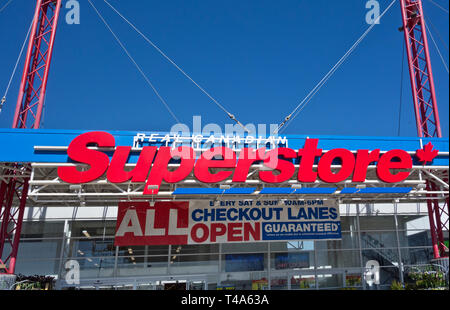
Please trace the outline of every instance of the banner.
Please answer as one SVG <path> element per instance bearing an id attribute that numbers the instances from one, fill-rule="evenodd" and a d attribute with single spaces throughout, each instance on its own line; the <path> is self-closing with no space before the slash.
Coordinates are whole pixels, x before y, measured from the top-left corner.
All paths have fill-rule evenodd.
<path id="1" fill-rule="evenodd" d="M 115 240 L 115 246 L 148 245 L 170 245 L 223 243 L 238 242 L 256 242 L 273 241 L 341 239 L 341 229 L 339 207 L 335 200 L 297 200 L 283 199 L 281 200 L 234 200 L 216 201 L 195 200 L 184 202 L 172 201 L 151 203 L 147 201 L 124 201 L 119 203 Z"/>

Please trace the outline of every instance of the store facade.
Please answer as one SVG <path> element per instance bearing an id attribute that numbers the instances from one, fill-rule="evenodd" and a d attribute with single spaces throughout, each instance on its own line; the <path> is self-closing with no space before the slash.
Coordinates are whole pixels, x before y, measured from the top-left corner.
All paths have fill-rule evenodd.
<path id="1" fill-rule="evenodd" d="M 283 289 L 335 289 L 342 288 L 389 289 L 393 280 L 401 281 L 403 272 L 416 267 L 420 268 L 429 265 L 433 257 L 426 204 L 404 205 L 394 204 L 379 204 L 341 205 L 342 239 L 330 241 L 301 241 L 195 245 L 114 246 L 117 207 L 51 208 L 31 208 L 26 212 L 30 216 L 24 224 L 17 268 L 18 273 L 30 275 L 41 274 L 57 276 L 62 287 L 100 288 L 163 289 L 165 285 L 178 282 L 187 284 L 190 288 L 215 289 L 219 288 L 252 289 L 258 288 Z M 366 280 L 367 262 L 374 260 L 379 263 L 379 285 L 369 286 Z M 75 285 L 64 280 L 71 269 L 70 261 L 78 262 L 80 270 L 80 284 Z"/>
<path id="2" fill-rule="evenodd" d="M 16 273 L 28 275 L 53 275 L 57 280 L 57 288 L 102 289 L 273 289 L 389 289 L 394 281 L 405 283 L 408 272 L 442 264 L 434 260 L 427 199 L 431 194 L 442 205 L 448 204 L 448 187 L 431 193 L 424 189 L 427 174 L 420 172 L 425 168 L 441 181 L 448 177 L 448 139 L 342 137 L 316 137 L 292 136 L 260 141 L 255 150 L 264 145 L 267 149 L 306 150 L 309 138 L 318 140 L 316 147 L 326 153 L 336 149 L 345 150 L 328 160 L 328 174 L 318 166 L 327 159 L 321 154 L 311 162 L 312 172 L 319 172 L 317 178 L 309 182 L 300 180 L 303 163 L 292 157 L 292 174 L 290 168 L 266 162 L 264 158 L 253 158 L 243 180 L 237 180 L 239 164 L 234 165 L 235 171 L 221 180 L 208 180 L 222 171 L 230 171 L 230 165 L 206 165 L 209 177 L 196 170 L 197 160 L 185 177 L 171 178 L 163 173 L 158 184 L 156 172 L 147 179 L 134 181 L 133 168 L 146 166 L 140 160 L 144 151 L 143 143 L 151 147 L 157 142 L 173 148 L 173 141 L 162 141 L 166 134 L 112 133 L 116 143 L 104 146 L 97 144 L 96 152 L 106 154 L 111 160 L 106 169 L 114 170 L 113 159 L 120 146 L 130 146 L 129 153 L 116 158 L 125 168 L 111 173 L 103 170 L 89 180 L 69 181 L 59 168 L 76 168 L 84 178 L 89 170 L 76 155 L 72 159 L 69 145 L 84 133 L 72 131 L 42 131 L 38 133 L 9 131 L 2 135 L 4 145 L 15 145 L 8 151 L 1 151 L 0 162 L 28 162 L 32 164 L 29 197 L 23 223 Z M 119 204 L 136 203 L 148 203 L 149 210 L 157 203 L 163 202 L 205 206 L 189 214 L 189 221 L 204 219 L 208 213 L 209 221 L 200 224 L 183 226 L 180 221 L 167 219 L 167 229 L 186 229 L 186 239 L 152 239 L 148 220 L 127 220 L 123 240 L 118 237 L 124 215 Z M 331 234 L 325 232 L 331 224 L 306 233 L 307 217 L 301 220 L 286 206 L 297 205 L 293 210 L 303 210 L 310 202 L 335 205 L 337 218 L 328 210 L 329 220 L 337 220 L 340 228 Z M 248 202 L 271 206 L 272 220 L 267 213 L 257 211 L 258 218 L 237 209 L 230 214 L 231 205 Z M 395 153 L 400 160 L 389 160 L 385 175 L 376 161 L 391 150 L 401 150 L 410 157 L 411 167 L 401 167 L 401 154 Z M 282 234 L 282 226 L 271 225 L 271 235 L 267 234 L 267 220 L 277 223 L 289 223 L 282 215 L 276 213 L 277 205 L 282 213 L 289 209 L 289 220 L 303 225 L 301 229 Z M 437 152 L 429 161 L 421 162 L 417 155 L 429 142 Z M 363 181 L 357 179 L 358 155 L 367 149 Z M 167 171 L 173 173 L 183 169 L 183 157 L 166 162 Z M 239 160 L 243 148 L 222 141 L 220 145 L 238 154 L 231 162 Z M 347 154 L 354 154 L 354 162 L 348 175 L 340 176 L 349 164 Z M 200 142 L 192 136 L 186 145 L 197 152 L 194 143 Z M 222 207 L 224 213 L 216 212 L 213 221 L 209 209 Z M 407 171 L 401 181 L 382 179 L 396 176 Z M 159 224 L 153 222 L 152 232 L 157 235 Z M 380 150 L 377 159 L 370 157 L 374 150 Z M 289 151 L 283 151 L 282 159 L 289 159 Z M 242 222 L 242 226 L 229 226 L 233 221 Z M 156 171 L 157 155 L 151 169 Z M 142 224 L 141 231 L 136 231 L 138 221 Z M 320 206 L 315 204 L 309 210 L 318 210 Z M 199 230 L 192 227 L 205 227 L 210 230 Z M 90 162 L 91 173 L 96 164 Z M 161 153 L 162 144 L 155 148 Z M 89 138 L 83 142 L 90 146 Z M 203 143 L 211 137 L 204 136 Z M 343 178 L 332 182 L 337 177 Z"/>

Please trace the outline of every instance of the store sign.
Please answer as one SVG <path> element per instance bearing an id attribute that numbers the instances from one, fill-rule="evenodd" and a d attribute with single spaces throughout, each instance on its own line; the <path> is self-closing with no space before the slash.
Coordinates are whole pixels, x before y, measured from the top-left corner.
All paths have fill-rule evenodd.
<path id="1" fill-rule="evenodd" d="M 261 163 L 266 167 L 257 173 L 261 182 L 276 184 L 295 178 L 302 183 L 312 183 L 319 179 L 327 183 L 337 183 L 349 179 L 354 183 L 365 182 L 369 165 L 376 165 L 376 172 L 379 180 L 386 183 L 395 183 L 402 182 L 410 175 L 414 156 L 425 165 L 438 155 L 438 151 L 433 149 L 433 145 L 429 143 L 412 155 L 400 148 L 383 152 L 379 149 L 371 150 L 364 149 L 353 151 L 342 148 L 331 149 L 326 152 L 318 148 L 319 139 L 306 139 L 303 148 L 296 150 L 285 147 L 278 147 L 273 149 L 244 147 L 239 150 L 239 154 L 234 150 L 225 146 L 219 146 L 204 150 L 197 159 L 195 147 L 187 146 L 145 146 L 139 148 L 140 154 L 136 165 L 132 171 L 125 171 L 125 166 L 132 150 L 131 146 L 116 146 L 114 136 L 106 132 L 88 132 L 76 137 L 70 144 L 67 151 L 70 161 L 90 165 L 87 170 L 81 171 L 76 167 L 58 167 L 58 176 L 65 182 L 75 184 L 89 183 L 106 174 L 107 180 L 112 183 L 136 182 L 145 183 L 144 195 L 157 194 L 162 182 L 173 183 L 181 182 L 192 173 L 198 181 L 209 184 L 218 183 L 230 178 L 233 184 L 245 183 L 251 166 L 256 163 Z M 111 160 L 104 150 L 90 148 L 93 146 L 114 150 Z M 175 161 L 179 164 L 175 170 L 169 169 L 169 165 Z M 333 165 L 339 165 L 338 171 L 332 170 Z M 210 168 L 215 168 L 220 171 L 211 172 Z M 294 166 L 294 162 L 298 162 L 298 169 Z M 313 166 L 317 164 L 317 169 Z"/>
<path id="2" fill-rule="evenodd" d="M 260 137 L 248 136 L 242 137 L 238 135 L 229 136 L 227 135 L 211 135 L 207 136 L 199 134 L 184 136 L 177 134 L 169 135 L 171 134 L 162 134 L 154 133 L 147 135 L 144 133 L 137 133 L 133 139 L 133 147 L 136 148 L 157 144 L 161 146 L 169 146 L 173 148 L 180 146 L 189 146 L 195 149 L 208 150 L 214 145 L 220 144 L 232 149 L 235 151 L 245 147 L 245 145 L 251 145 L 256 148 L 265 147 L 272 149 L 282 146 L 283 147 L 288 147 L 288 138 L 285 136 L 276 136 Z"/>
<path id="3" fill-rule="evenodd" d="M 115 246 L 148 245 L 170 245 L 223 243 L 238 242 L 251 242 L 328 239 L 341 239 L 341 228 L 338 203 L 334 200 L 287 200 L 228 200 L 220 202 L 196 200 L 185 202 L 172 201 L 168 202 L 156 202 L 152 205 L 149 201 L 125 201 L 119 202 L 115 240 Z"/>

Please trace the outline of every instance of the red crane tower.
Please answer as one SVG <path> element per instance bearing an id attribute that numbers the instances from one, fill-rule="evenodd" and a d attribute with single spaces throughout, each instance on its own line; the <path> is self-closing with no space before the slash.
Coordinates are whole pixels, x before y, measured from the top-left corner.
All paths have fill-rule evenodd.
<path id="1" fill-rule="evenodd" d="M 403 28 L 406 46 L 412 92 L 417 131 L 417 136 L 426 138 L 433 137 L 442 137 L 433 77 L 428 44 L 424 14 L 421 0 L 400 0 L 403 24 Z M 428 212 L 434 256 L 436 259 L 446 256 L 443 231 L 448 229 L 449 202 L 447 197 L 446 205 L 440 206 L 437 200 L 427 199 Z M 426 186 L 428 191 L 437 191 L 437 184 L 428 181 Z M 445 222 L 441 221 L 443 213 L 447 215 L 447 219 Z"/>
<path id="2" fill-rule="evenodd" d="M 44 105 L 44 100 L 58 20 L 61 6 L 61 0 L 37 0 L 36 7 L 17 104 L 12 128 L 31 128 L 38 129 Z M 441 132 L 430 58 L 424 18 L 421 0 L 400 0 L 412 90 L 415 115 L 417 124 L 417 132 L 419 137 L 441 137 Z M 2 181 L 0 185 L 0 273 L 14 274 L 23 218 L 27 197 L 30 167 L 26 165 L 13 164 L 6 173 L 8 182 Z M 434 254 L 435 258 L 444 257 L 445 253 L 443 230 L 448 230 L 448 221 L 442 222 L 441 217 L 444 213 L 448 215 L 448 198 L 445 206 L 440 206 L 437 200 L 429 199 L 427 201 Z M 438 186 L 431 182 L 427 182 L 427 190 L 435 190 Z M 9 255 L 4 255 L 5 249 Z"/>
<path id="3" fill-rule="evenodd" d="M 24 129 L 28 128 L 39 129 L 40 122 L 43 109 L 46 89 L 57 25 L 62 0 L 37 0 L 26 57 L 12 128 Z M 5 173 L 8 177 L 0 185 L 0 221 L 1 225 L 0 236 L 0 273 L 14 274 L 25 207 L 27 199 L 29 178 L 27 176 L 32 169 L 27 165 L 13 164 Z"/>

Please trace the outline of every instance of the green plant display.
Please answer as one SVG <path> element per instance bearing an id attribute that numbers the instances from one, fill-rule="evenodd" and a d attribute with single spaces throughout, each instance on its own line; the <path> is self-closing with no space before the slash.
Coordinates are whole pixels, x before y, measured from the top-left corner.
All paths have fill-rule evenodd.
<path id="1" fill-rule="evenodd" d="M 408 287 L 411 289 L 421 290 L 430 289 L 448 289 L 448 285 L 445 274 L 443 272 L 434 270 L 433 266 L 428 266 L 421 269 L 416 268 L 407 273 L 407 277 Z"/>
<path id="2" fill-rule="evenodd" d="M 16 279 L 16 283 L 17 283 L 15 287 L 16 290 L 52 290 L 53 288 L 54 277 L 39 276 L 38 275 L 32 276 L 27 276 L 19 275 Z"/>
<path id="3" fill-rule="evenodd" d="M 394 280 L 391 285 L 391 290 L 405 290 L 405 288 L 402 284 L 401 282 Z"/>

